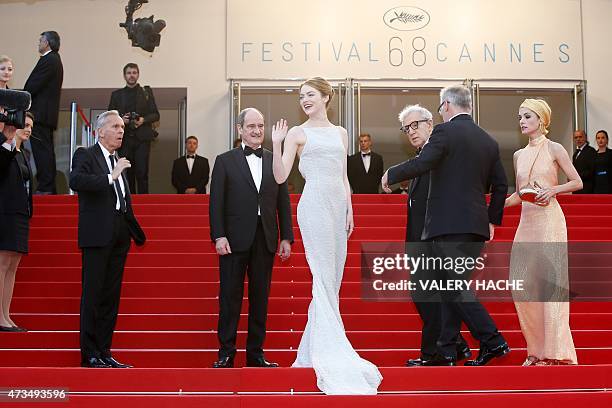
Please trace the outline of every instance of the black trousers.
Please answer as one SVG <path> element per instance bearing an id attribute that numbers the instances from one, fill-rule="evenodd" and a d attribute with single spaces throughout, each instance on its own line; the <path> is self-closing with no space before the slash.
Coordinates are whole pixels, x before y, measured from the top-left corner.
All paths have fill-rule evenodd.
<path id="1" fill-rule="evenodd" d="M 444 356 L 456 358 L 456 349 L 462 321 L 465 323 L 473 337 L 479 341 L 481 347 L 486 346 L 492 348 L 503 344 L 505 340 L 498 330 L 494 322 L 482 304 L 477 300 L 471 291 L 441 291 L 441 329 L 437 344 L 438 353 Z M 450 257 L 454 259 L 468 256 L 475 259 L 479 256 L 484 246 L 484 237 L 473 234 L 450 234 L 434 238 L 433 243 L 433 253 L 437 256 L 444 258 Z M 450 271 L 445 275 L 445 279 L 469 279 L 471 271 L 465 271 L 461 276 L 456 275 L 454 271 Z"/>
<path id="2" fill-rule="evenodd" d="M 32 134 L 30 140 L 37 171 L 37 191 L 56 194 L 56 184 L 55 180 L 56 174 L 56 159 L 54 150 L 53 133 L 53 129 L 37 122 L 32 129 Z"/>
<path id="3" fill-rule="evenodd" d="M 131 243 L 128 229 L 124 215 L 117 214 L 114 220 L 113 235 L 111 242 L 105 247 L 87 248 L 82 248 L 82 291 L 80 311 L 80 344 L 82 360 L 92 357 L 109 357 L 113 333 L 115 328 L 118 312 L 124 266 Z"/>
<path id="4" fill-rule="evenodd" d="M 265 339 L 268 303 L 274 254 L 268 250 L 261 220 L 259 219 L 254 241 L 248 251 L 231 253 L 220 257 L 220 281 L 218 335 L 220 345 L 219 358 L 232 357 L 236 354 L 236 340 L 244 289 L 245 275 L 248 275 L 248 295 L 249 303 L 248 334 L 246 347 L 247 353 L 247 360 L 253 360 L 263 356 L 263 344 Z"/>
<path id="5" fill-rule="evenodd" d="M 415 289 L 412 293 L 413 302 L 422 321 L 421 342 L 421 358 L 425 360 L 433 359 L 437 351 L 437 341 L 440 336 L 442 323 L 441 314 L 441 299 L 440 292 L 435 289 L 424 289 L 430 281 L 439 280 L 440 276 L 439 271 L 420 268 L 411 276 L 411 281 L 416 283 Z M 432 242 L 407 242 L 406 252 L 409 256 L 414 257 L 429 256 L 432 252 L 431 248 Z M 467 344 L 464 338 L 459 334 L 457 339 L 456 348 L 462 348 Z"/>
<path id="6" fill-rule="evenodd" d="M 133 193 L 144 194 L 148 194 L 148 178 L 150 155 L 150 141 L 140 141 L 131 135 L 127 135 L 124 139 L 121 147 L 119 151 L 120 156 L 125 157 L 130 161 L 131 167 L 127 169 L 127 175 L 130 191 Z"/>

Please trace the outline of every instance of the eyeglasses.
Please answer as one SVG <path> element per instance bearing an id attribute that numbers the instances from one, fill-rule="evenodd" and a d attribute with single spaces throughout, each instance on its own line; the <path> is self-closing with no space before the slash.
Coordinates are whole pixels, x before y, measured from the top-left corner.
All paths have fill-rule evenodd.
<path id="1" fill-rule="evenodd" d="M 409 133 L 409 131 L 410 129 L 415 130 L 417 130 L 421 122 L 426 122 L 430 120 L 428 119 L 423 119 L 425 120 L 420 120 L 414 121 L 409 124 L 405 126 L 403 126 L 399 129 L 404 133 Z"/>
<path id="2" fill-rule="evenodd" d="M 449 101 L 445 100 L 441 102 L 437 110 L 438 113 L 441 113 L 441 110 L 444 104 L 448 102 Z"/>

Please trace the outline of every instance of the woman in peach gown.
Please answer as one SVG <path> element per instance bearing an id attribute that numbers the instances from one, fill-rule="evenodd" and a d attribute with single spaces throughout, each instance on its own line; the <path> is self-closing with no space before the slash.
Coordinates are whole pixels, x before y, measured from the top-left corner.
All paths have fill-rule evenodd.
<path id="1" fill-rule="evenodd" d="M 516 192 L 506 199 L 505 207 L 521 204 L 521 217 L 512 248 L 510 266 L 510 280 L 524 280 L 525 291 L 514 291 L 513 296 L 522 331 L 527 344 L 527 358 L 523 365 L 577 364 L 576 353 L 569 325 L 569 296 L 567 230 L 564 214 L 556 198 L 557 194 L 568 193 L 582 189 L 582 182 L 564 147 L 546 137 L 551 116 L 551 109 L 545 101 L 540 99 L 526 99 L 520 106 L 518 118 L 522 134 L 529 136 L 529 144 L 515 153 L 513 158 L 516 178 Z M 558 169 L 563 171 L 569 180 L 563 184 L 558 183 Z M 526 187 L 533 187 L 536 195 L 518 194 Z"/>

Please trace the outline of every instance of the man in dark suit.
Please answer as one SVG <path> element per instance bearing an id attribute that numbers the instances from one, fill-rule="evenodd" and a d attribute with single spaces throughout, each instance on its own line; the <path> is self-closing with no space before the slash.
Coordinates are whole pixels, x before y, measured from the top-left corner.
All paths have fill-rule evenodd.
<path id="1" fill-rule="evenodd" d="M 412 293 L 414 304 L 422 320 L 421 349 L 421 354 L 419 358 L 411 359 L 406 362 L 406 366 L 418 366 L 429 365 L 436 353 L 436 342 L 441 332 L 441 318 L 440 297 L 438 291 L 432 290 L 423 290 L 418 281 L 426 281 L 436 278 L 424 270 L 420 270 L 410 278 L 417 283 L 416 288 Z M 409 189 L 407 223 L 406 230 L 407 254 L 418 257 L 429 253 L 429 243 L 423 241 L 422 236 L 425 220 L 429 187 L 429 173 L 425 173 L 412 179 Z M 402 126 L 401 130 L 407 135 L 411 145 L 417 149 L 417 156 L 429 138 L 433 129 L 433 118 L 431 112 L 418 105 L 410 105 L 403 109 L 399 116 Z M 471 357 L 471 352 L 464 338 L 459 334 L 457 342 L 457 361 Z"/>
<path id="2" fill-rule="evenodd" d="M 41 56 L 26 82 L 24 87 L 32 96 L 32 104 L 30 110 L 34 115 L 35 119 L 32 136 L 30 140 L 37 171 L 37 194 L 56 194 L 55 178 L 56 174 L 56 163 L 53 138 L 53 132 L 57 128 L 59 111 L 60 96 L 63 79 L 63 65 L 59 54 L 60 38 L 56 31 L 44 31 L 39 40 L 38 50 Z"/>
<path id="3" fill-rule="evenodd" d="M 214 368 L 233 367 L 236 350 L 236 337 L 242 301 L 245 273 L 249 279 L 248 289 L 249 307 L 248 336 L 246 346 L 248 367 L 275 367 L 279 365 L 265 360 L 263 350 L 266 328 L 268 299 L 274 255 L 277 250 L 282 261 L 290 256 L 293 239 L 290 202 L 286 183 L 276 184 L 272 169 L 272 152 L 262 148 L 264 137 L 264 119 L 262 114 L 254 108 L 247 108 L 240 113 L 237 119 L 237 130 L 243 142 L 241 146 L 217 156 L 213 169 L 210 193 L 210 221 L 211 237 L 215 242 L 216 251 L 219 255 L 220 279 L 218 336 L 220 344 L 219 359 L 213 364 Z M 279 228 L 281 241 L 279 247 Z"/>
<path id="4" fill-rule="evenodd" d="M 474 123 L 470 115 L 472 103 L 470 90 L 462 86 L 452 86 L 443 89 L 440 94 L 441 103 L 439 109 L 445 123 L 436 126 L 430 138 L 418 157 L 390 168 L 381 179 L 385 191 L 390 192 L 388 185 L 430 172 L 429 192 L 422 238 L 431 241 L 436 256 L 441 258 L 462 256 L 477 259 L 485 241 L 493 238 L 493 225 L 501 225 L 504 203 L 507 191 L 507 181 L 501 162 L 497 142 L 481 128 Z M 492 359 L 507 354 L 510 349 L 486 310 L 469 291 L 447 290 L 441 292 L 441 332 L 437 342 L 437 353 L 430 365 L 455 365 L 457 360 L 456 346 L 462 320 L 467 324 L 470 331 L 480 342 L 480 354 L 475 360 L 468 361 L 465 365 L 485 365 Z M 469 279 L 470 271 L 461 274 L 448 270 L 443 279 Z M 491 192 L 490 206 L 486 205 L 485 194 Z"/>
<path id="5" fill-rule="evenodd" d="M 347 174 L 352 190 L 354 194 L 375 194 L 379 193 L 379 189 L 380 181 L 384 171 L 383 157 L 376 153 L 371 150 L 372 142 L 370 134 L 363 134 L 359 136 L 360 151 L 348 157 L 347 164 Z"/>
<path id="6" fill-rule="evenodd" d="M 101 114 L 97 119 L 96 128 L 98 143 L 91 147 L 78 149 L 73 156 L 70 178 L 70 188 L 79 193 L 79 223 L 78 240 L 82 253 L 82 289 L 80 319 L 80 332 L 81 366 L 93 368 L 126 368 L 132 366 L 116 361 L 111 354 L 111 344 L 118 313 L 123 271 L 132 238 L 138 246 L 144 244 L 145 236 L 134 215 L 128 183 L 123 171 L 131 165 L 126 158 L 119 158 L 115 153 L 121 145 L 124 132 L 124 122 L 117 111 L 109 111 Z"/>
<path id="7" fill-rule="evenodd" d="M 596 150 L 590 146 L 587 140 L 587 136 L 584 130 L 576 130 L 574 133 L 574 138 L 576 149 L 573 155 L 573 164 L 577 171 L 583 182 L 583 189 L 574 192 L 574 194 L 592 194 L 595 174 L 595 161 L 597 154 Z"/>
<path id="8" fill-rule="evenodd" d="M 189 136 L 186 140 L 186 155 L 174 160 L 172 171 L 172 184 L 177 190 L 177 194 L 206 194 L 206 185 L 208 184 L 210 168 L 209 167 L 208 159 L 196 154 L 198 146 L 198 139 L 194 136 Z"/>
<path id="9" fill-rule="evenodd" d="M 153 129 L 153 124 L 159 121 L 160 117 L 153 94 L 152 90 L 149 86 L 141 87 L 138 82 L 139 76 L 139 66 L 134 63 L 127 63 L 123 70 L 126 87 L 113 91 L 109 104 L 108 110 L 117 110 L 123 118 L 126 127 L 124 140 L 119 153 L 128 159 L 133 166 L 126 171 L 131 192 L 142 194 L 148 194 L 148 178 L 151 141 L 157 136 L 157 132 Z"/>

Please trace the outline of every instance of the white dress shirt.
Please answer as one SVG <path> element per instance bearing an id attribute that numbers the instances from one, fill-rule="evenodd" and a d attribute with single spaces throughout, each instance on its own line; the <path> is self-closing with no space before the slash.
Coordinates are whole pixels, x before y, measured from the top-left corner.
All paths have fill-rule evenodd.
<path id="1" fill-rule="evenodd" d="M 112 177 L 112 168 L 110 158 L 111 154 L 102 144 L 98 143 L 101 149 L 105 159 L 109 172 L 108 176 L 109 184 L 114 186 L 114 181 Z M 123 181 L 123 176 L 118 178 L 121 189 L 121 193 L 124 198 L 125 196 L 125 187 Z M 118 194 L 117 197 L 115 209 L 120 211 L 120 204 Z M 115 154 L 113 154 L 115 161 L 115 165 L 117 164 L 118 156 Z M 116 192 L 117 194 L 116 187 L 114 187 Z"/>
<path id="2" fill-rule="evenodd" d="M 195 159 L 196 158 L 186 157 L 186 160 L 188 168 L 189 174 L 193 173 L 192 172 L 193 166 Z M 195 157 L 195 153 L 193 156 Z"/>
<path id="3" fill-rule="evenodd" d="M 245 157 L 258 192 L 259 192 L 261 184 L 262 178 L 262 158 L 258 157 L 254 154 Z M 241 143 L 243 151 L 244 151 L 245 146 L 244 142 Z M 258 215 L 261 215 L 260 209 L 258 206 Z M 261 149 L 261 145 L 259 148 Z"/>
<path id="4" fill-rule="evenodd" d="M 11 143 L 7 142 L 4 142 L 2 145 L 2 147 L 9 151 L 13 151 L 15 149 L 16 143 L 15 139 L 12 139 Z"/>
<path id="5" fill-rule="evenodd" d="M 360 151 L 361 156 L 364 166 L 366 173 L 370 172 L 369 171 L 371 159 L 371 150 L 370 150 L 366 152 L 362 152 Z M 369 152 L 369 155 L 365 156 L 362 155 L 364 154 L 368 154 Z"/>

